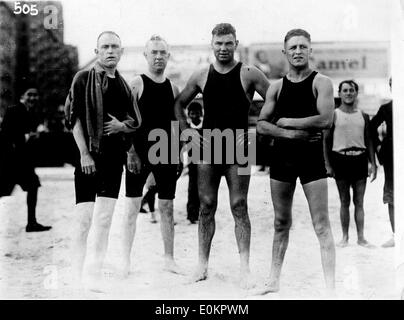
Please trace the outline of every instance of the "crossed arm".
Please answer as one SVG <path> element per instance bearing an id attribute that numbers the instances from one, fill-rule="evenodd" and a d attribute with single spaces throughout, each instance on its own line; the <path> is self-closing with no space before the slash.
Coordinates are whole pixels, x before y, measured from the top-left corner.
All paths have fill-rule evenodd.
<path id="1" fill-rule="evenodd" d="M 304 118 L 282 118 L 278 120 L 277 125 L 284 128 L 303 129 L 328 129 L 331 127 L 333 118 L 333 112 L 335 107 L 334 103 L 333 92 L 333 88 L 332 83 L 330 79 L 322 75 L 319 75 L 315 78 L 314 87 L 317 93 L 317 111 L 320 114 Z"/>
<path id="2" fill-rule="evenodd" d="M 297 139 L 309 141 L 319 141 L 321 134 L 317 133 L 309 133 L 308 131 L 299 129 L 285 128 L 279 125 L 271 122 L 274 115 L 275 108 L 276 102 L 276 98 L 280 89 L 282 84 L 282 80 L 278 80 L 271 85 L 267 91 L 264 105 L 259 116 L 257 124 L 257 131 L 259 134 L 266 135 L 276 138 L 287 139 Z"/>

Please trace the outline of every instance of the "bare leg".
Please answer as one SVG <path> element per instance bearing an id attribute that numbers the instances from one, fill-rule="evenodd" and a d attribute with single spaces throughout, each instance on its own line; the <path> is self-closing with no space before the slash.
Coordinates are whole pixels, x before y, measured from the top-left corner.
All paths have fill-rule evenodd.
<path id="1" fill-rule="evenodd" d="M 358 239 L 358 244 L 368 248 L 372 247 L 364 237 L 364 210 L 363 201 L 366 188 L 366 179 L 362 179 L 353 183 L 353 200 L 355 207 L 355 220 L 357 229 Z"/>
<path id="2" fill-rule="evenodd" d="M 136 230 L 136 223 L 142 200 L 142 197 L 125 197 L 125 210 L 122 223 L 122 231 L 123 229 L 122 239 L 123 257 L 122 274 L 125 278 L 129 275 L 130 267 L 130 255 L 133 244 L 134 239 Z"/>
<path id="3" fill-rule="evenodd" d="M 112 198 L 104 197 L 97 197 L 95 204 L 94 213 L 94 219 L 93 223 L 94 229 L 95 253 L 94 262 L 91 272 L 94 282 L 90 284 L 90 289 L 95 291 L 99 291 L 99 282 L 101 279 L 101 271 L 106 253 L 108 244 L 108 240 L 111 222 L 116 202 L 116 199 Z"/>
<path id="4" fill-rule="evenodd" d="M 350 182 L 343 180 L 336 180 L 336 182 L 338 189 L 340 200 L 340 217 L 342 229 L 343 236 L 341 241 L 337 245 L 340 247 L 345 247 L 348 245 L 349 237 L 349 232 L 350 214 L 349 210 L 351 198 L 350 200 Z"/>
<path id="5" fill-rule="evenodd" d="M 89 231 L 91 225 L 92 217 L 94 209 L 94 202 L 84 202 L 76 205 L 75 212 L 74 223 L 72 227 L 72 232 L 73 236 L 72 243 L 72 250 L 71 252 L 72 256 L 73 278 L 74 276 L 75 285 L 81 285 L 83 267 L 87 249 L 87 239 Z"/>
<path id="6" fill-rule="evenodd" d="M 330 225 L 328 211 L 328 186 L 325 178 L 302 185 L 308 202 L 314 228 L 320 244 L 321 257 L 323 270 L 325 279 L 326 287 L 329 292 L 334 292 L 335 288 L 335 250 L 334 241 Z"/>
<path id="7" fill-rule="evenodd" d="M 394 216 L 394 204 L 390 204 L 390 202 L 388 205 L 389 217 L 393 234 L 391 238 L 386 242 L 383 244 L 382 245 L 383 248 L 388 248 L 393 247 L 395 246 L 394 231 L 395 233 Z"/>
<path id="8" fill-rule="evenodd" d="M 174 260 L 174 230 L 173 207 L 173 200 L 167 200 L 159 199 L 158 203 L 161 219 L 160 227 L 164 246 L 165 270 L 170 272 L 180 274 L 184 274 L 177 265 Z"/>
<path id="9" fill-rule="evenodd" d="M 285 254 L 288 246 L 290 228 L 292 223 L 292 209 L 293 197 L 295 189 L 295 183 L 288 183 L 272 179 L 270 180 L 271 186 L 271 195 L 275 214 L 274 225 L 274 233 L 272 251 L 272 259 L 269 280 L 262 291 L 258 292 L 258 294 L 265 294 L 271 292 L 277 292 L 280 288 L 280 276 Z"/>
<path id="10" fill-rule="evenodd" d="M 230 203 L 231 209 L 235 223 L 235 234 L 240 256 L 240 271 L 241 287 L 248 289 L 253 286 L 251 280 L 249 263 L 250 251 L 251 226 L 248 214 L 247 201 L 247 196 L 250 178 L 250 175 L 238 175 L 238 165 L 232 165 L 226 170 L 225 175 L 229 190 Z"/>
<path id="11" fill-rule="evenodd" d="M 200 164 L 198 167 L 198 180 L 200 204 L 200 211 L 198 229 L 199 253 L 199 257 L 198 266 L 196 272 L 194 273 L 192 281 L 201 281 L 206 279 L 208 275 L 208 264 L 212 240 L 215 232 L 215 221 L 214 217 L 217 206 L 217 198 L 221 175 L 220 173 L 214 165 L 204 164 Z"/>
<path id="12" fill-rule="evenodd" d="M 391 225 L 391 226 L 393 233 L 395 232 L 395 228 L 394 211 L 394 204 L 390 204 L 389 202 L 388 206 L 389 218 Z"/>

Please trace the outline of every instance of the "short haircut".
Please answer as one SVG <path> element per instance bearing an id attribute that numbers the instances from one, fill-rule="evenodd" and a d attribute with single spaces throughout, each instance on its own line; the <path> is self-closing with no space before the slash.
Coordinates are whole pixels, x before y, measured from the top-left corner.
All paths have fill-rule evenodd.
<path id="1" fill-rule="evenodd" d="M 340 83 L 338 87 L 338 92 L 341 92 L 343 84 L 347 84 L 353 87 L 354 87 L 355 91 L 358 92 L 359 92 L 359 87 L 357 83 L 353 80 L 345 80 L 341 82 Z"/>
<path id="2" fill-rule="evenodd" d="M 189 105 L 187 108 L 188 113 L 192 111 L 198 111 L 202 113 L 202 105 L 198 102 L 195 101 L 190 104 Z"/>
<path id="3" fill-rule="evenodd" d="M 306 31 L 302 29 L 293 29 L 289 31 L 288 31 L 284 39 L 284 44 L 291 38 L 297 36 L 303 36 L 308 39 L 309 42 L 311 42 L 311 38 L 310 34 Z"/>
<path id="4" fill-rule="evenodd" d="M 100 38 L 105 34 L 108 34 L 116 36 L 120 41 L 121 41 L 121 40 L 118 34 L 113 31 L 104 31 L 102 32 L 101 32 L 97 38 L 97 46 L 98 48 L 98 43 Z"/>
<path id="5" fill-rule="evenodd" d="M 147 48 L 148 44 L 153 41 L 160 41 L 165 43 L 168 49 L 168 47 L 169 47 L 167 42 L 164 38 L 157 34 L 153 34 L 150 38 L 146 43 L 145 47 Z"/>
<path id="6" fill-rule="evenodd" d="M 212 32 L 212 36 L 218 36 L 232 34 L 236 39 L 236 30 L 231 24 L 227 23 L 219 23 L 213 28 Z"/>
<path id="7" fill-rule="evenodd" d="M 32 89 L 37 89 L 35 90 L 39 91 L 38 88 L 34 82 L 28 81 L 29 82 L 25 82 L 20 85 L 17 91 L 18 92 L 18 96 L 21 97 L 29 90 Z"/>

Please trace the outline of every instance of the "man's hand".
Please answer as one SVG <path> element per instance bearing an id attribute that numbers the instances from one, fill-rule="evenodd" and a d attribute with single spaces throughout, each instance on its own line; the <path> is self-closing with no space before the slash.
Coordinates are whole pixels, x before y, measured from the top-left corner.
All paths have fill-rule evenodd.
<path id="1" fill-rule="evenodd" d="M 105 134 L 109 135 L 118 133 L 124 131 L 125 127 L 125 123 L 121 122 L 115 117 L 108 113 L 108 116 L 112 119 L 104 124 L 104 134 Z"/>
<path id="2" fill-rule="evenodd" d="M 289 138 L 294 139 L 301 140 L 309 142 L 316 142 L 321 140 L 322 139 L 322 135 L 321 132 L 310 132 L 303 130 L 290 130 L 290 134 Z"/>
<path id="3" fill-rule="evenodd" d="M 89 175 L 95 173 L 96 171 L 95 163 L 92 157 L 89 153 L 83 153 L 85 154 L 81 154 L 80 162 L 81 164 L 82 172 Z"/>
<path id="4" fill-rule="evenodd" d="M 140 158 L 136 152 L 132 152 L 132 151 L 127 153 L 127 163 L 128 169 L 131 173 L 138 174 L 140 173 L 141 167 L 141 162 Z"/>
<path id="5" fill-rule="evenodd" d="M 376 179 L 377 175 L 377 166 L 375 165 L 371 165 L 370 168 L 369 173 L 369 177 L 371 178 L 370 182 L 372 182 Z"/>
<path id="6" fill-rule="evenodd" d="M 276 123 L 277 126 L 283 128 L 289 128 L 291 127 L 290 122 L 288 118 L 280 118 Z"/>

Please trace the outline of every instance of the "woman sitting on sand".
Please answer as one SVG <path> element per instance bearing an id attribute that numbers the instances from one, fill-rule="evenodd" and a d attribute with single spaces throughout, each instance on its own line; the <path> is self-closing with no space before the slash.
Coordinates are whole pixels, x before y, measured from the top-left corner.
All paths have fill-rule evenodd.
<path id="1" fill-rule="evenodd" d="M 368 176 L 371 176 L 371 182 L 376 179 L 377 169 L 375 161 L 375 154 L 369 128 L 369 116 L 361 111 L 357 107 L 358 84 L 351 80 L 344 80 L 339 85 L 338 92 L 341 99 L 341 105 L 334 112 L 334 119 L 332 128 L 325 135 L 325 160 L 328 175 L 334 177 L 337 185 L 341 204 L 340 209 L 340 214 L 343 236 L 341 241 L 338 245 L 345 248 L 348 244 L 348 235 L 350 216 L 349 209 L 351 201 L 350 191 L 351 187 L 353 191 L 353 202 L 355 209 L 354 214 L 357 230 L 358 239 L 357 244 L 366 247 L 372 247 L 364 236 L 364 208 L 363 203 L 366 186 Z"/>

